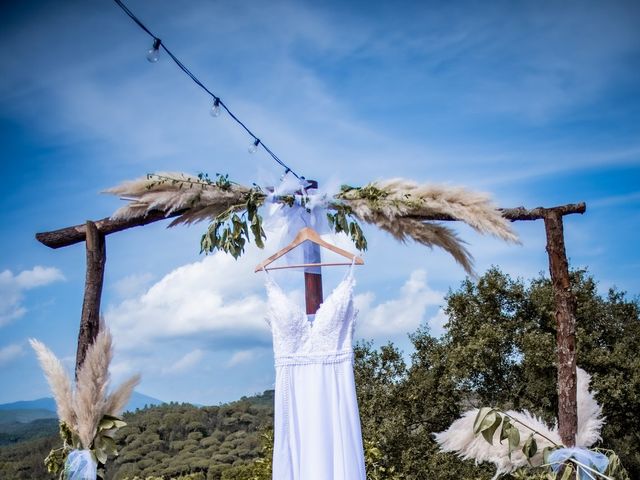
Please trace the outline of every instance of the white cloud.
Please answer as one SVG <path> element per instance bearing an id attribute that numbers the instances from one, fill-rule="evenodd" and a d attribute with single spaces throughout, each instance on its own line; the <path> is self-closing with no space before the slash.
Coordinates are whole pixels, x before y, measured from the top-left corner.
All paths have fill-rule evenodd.
<path id="1" fill-rule="evenodd" d="M 227 364 L 228 367 L 233 367 L 250 362 L 255 359 L 257 353 L 253 350 L 242 350 L 234 352 L 234 353 L 229 360 Z"/>
<path id="2" fill-rule="evenodd" d="M 143 273 L 139 274 L 131 274 L 115 282 L 112 288 L 122 298 L 130 298 L 142 294 L 150 284 L 154 277 L 152 273 Z"/>
<path id="3" fill-rule="evenodd" d="M 169 342 L 176 339 L 191 339 L 204 342 L 217 342 L 221 345 L 232 340 L 245 344 L 265 343 L 269 337 L 268 328 L 264 320 L 265 306 L 262 275 L 253 273 L 253 268 L 265 255 L 263 251 L 249 247 L 246 253 L 236 261 L 229 255 L 220 252 L 206 257 L 197 262 L 182 266 L 167 274 L 142 294 L 128 298 L 118 304 L 108 307 L 105 314 L 107 322 L 113 331 L 118 348 L 124 350 L 134 350 L 151 346 L 162 349 L 161 342 Z"/>
<path id="4" fill-rule="evenodd" d="M 429 308 L 435 306 L 440 306 L 443 302 L 443 294 L 429 287 L 427 283 L 427 276 L 425 270 L 415 270 L 401 288 L 398 297 L 375 305 L 375 294 L 368 292 L 357 296 L 355 300 L 359 312 L 357 330 L 359 337 L 384 337 L 405 335 L 413 331 L 421 325 Z"/>
<path id="5" fill-rule="evenodd" d="M 51 283 L 64 280 L 65 278 L 61 271 L 52 267 L 36 266 L 30 270 L 24 270 L 16 274 L 9 270 L 0 271 L 0 326 L 6 325 L 13 320 L 19 318 L 25 314 L 27 310 L 23 304 L 25 291 L 50 284 Z"/>
<path id="6" fill-rule="evenodd" d="M 172 374 L 185 372 L 194 367 L 200 363 L 204 356 L 204 352 L 200 349 L 196 349 L 185 354 L 185 355 L 168 367 L 164 369 L 164 373 L 168 373 Z"/>
<path id="7" fill-rule="evenodd" d="M 15 359 L 21 356 L 25 353 L 23 345 L 17 344 L 13 344 L 0 348 L 0 367 L 1 367 L 9 363 Z"/>
<path id="8" fill-rule="evenodd" d="M 56 281 L 65 280 L 62 272 L 55 268 L 49 267 L 35 266 L 33 269 L 20 272 L 15 278 L 17 286 L 22 289 L 29 289 L 49 284 Z"/>
<path id="9" fill-rule="evenodd" d="M 449 321 L 449 317 L 445 313 L 443 308 L 440 308 L 437 313 L 428 319 L 427 324 L 429 327 L 429 333 L 435 337 L 439 337 L 445 333 L 445 324 Z"/>

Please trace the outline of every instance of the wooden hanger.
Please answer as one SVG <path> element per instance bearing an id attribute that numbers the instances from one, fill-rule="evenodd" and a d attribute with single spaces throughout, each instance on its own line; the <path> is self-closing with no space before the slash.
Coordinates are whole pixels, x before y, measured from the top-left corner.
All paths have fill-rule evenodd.
<path id="1" fill-rule="evenodd" d="M 293 268 L 319 266 L 327 266 L 350 265 L 354 263 L 358 265 L 364 265 L 363 259 L 349 252 L 327 242 L 323 240 L 316 231 L 308 227 L 304 227 L 298 233 L 291 243 L 262 262 L 255 268 L 255 272 L 265 269 L 269 265 L 287 253 L 301 244 L 305 241 L 310 241 L 342 256 L 349 259 L 349 262 L 335 263 L 308 263 L 292 265 L 272 267 L 271 270 Z"/>

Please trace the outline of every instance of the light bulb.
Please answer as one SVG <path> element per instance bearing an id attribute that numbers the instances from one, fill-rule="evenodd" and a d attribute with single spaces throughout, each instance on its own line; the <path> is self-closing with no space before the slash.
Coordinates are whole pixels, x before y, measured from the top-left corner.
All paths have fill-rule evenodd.
<path id="1" fill-rule="evenodd" d="M 151 63 L 155 63 L 158 61 L 159 57 L 159 49 L 161 44 L 161 40 L 159 38 L 155 38 L 153 44 L 152 48 L 148 50 L 146 57 L 149 62 Z"/>
<path id="2" fill-rule="evenodd" d="M 212 117 L 217 117 L 220 115 L 221 111 L 220 99 L 216 97 L 215 96 L 214 102 L 210 110 L 210 113 Z"/>
<path id="3" fill-rule="evenodd" d="M 257 153 L 256 152 L 260 143 L 260 141 L 259 139 L 255 139 L 255 140 L 248 149 L 248 152 L 251 154 Z"/>

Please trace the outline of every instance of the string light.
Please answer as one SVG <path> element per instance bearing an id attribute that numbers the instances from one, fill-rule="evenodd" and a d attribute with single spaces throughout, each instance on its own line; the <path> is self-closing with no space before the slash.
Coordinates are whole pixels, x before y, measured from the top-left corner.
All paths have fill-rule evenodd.
<path id="1" fill-rule="evenodd" d="M 219 116 L 223 109 L 228 115 L 255 140 L 248 149 L 250 153 L 254 153 L 261 147 L 271 156 L 273 160 L 297 178 L 302 178 L 285 163 L 266 145 L 233 113 L 220 97 L 216 95 L 201 82 L 167 47 L 157 36 L 153 34 L 131 10 L 124 4 L 122 0 L 113 0 L 141 29 L 154 39 L 153 46 L 147 53 L 147 58 L 150 62 L 154 63 L 158 61 L 160 48 L 170 57 L 170 58 L 190 79 L 210 96 L 213 100 L 213 104 L 210 110 L 210 114 L 215 117 Z"/>
<path id="2" fill-rule="evenodd" d="M 249 146 L 248 151 L 251 155 L 252 154 L 256 153 L 257 150 L 259 145 L 261 144 L 260 140 L 256 138 L 254 142 Z"/>
<path id="3" fill-rule="evenodd" d="M 148 50 L 146 57 L 148 61 L 152 63 L 156 63 L 158 61 L 159 57 L 159 49 L 161 45 L 161 41 L 159 38 L 155 38 L 153 44 L 152 48 Z"/>
<path id="4" fill-rule="evenodd" d="M 211 116 L 216 117 L 220 116 L 221 112 L 220 98 L 215 97 L 213 104 L 210 110 L 210 112 Z"/>

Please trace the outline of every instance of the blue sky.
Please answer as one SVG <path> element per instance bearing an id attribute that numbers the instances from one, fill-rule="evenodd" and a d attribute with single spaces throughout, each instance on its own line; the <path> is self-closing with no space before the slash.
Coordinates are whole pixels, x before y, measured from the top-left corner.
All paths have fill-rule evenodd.
<path id="1" fill-rule="evenodd" d="M 604 292 L 613 284 L 635 296 L 640 292 L 638 242 L 640 238 L 640 9 L 638 2 L 264 2 L 234 1 L 149 2 L 131 0 L 128 4 L 205 83 L 295 170 L 326 185 L 402 177 L 422 182 L 442 182 L 490 192 L 498 205 L 535 207 L 586 201 L 587 214 L 565 218 L 568 255 L 573 266 L 590 268 Z M 0 7 L 0 170 L 4 185 L 0 211 L 0 365 L 0 403 L 44 396 L 49 393 L 26 339 L 36 336 L 73 366 L 85 271 L 83 244 L 53 251 L 34 241 L 35 233 L 109 216 L 122 202 L 99 191 L 153 171 L 222 172 L 242 183 L 274 184 L 282 172 L 264 153 L 248 155 L 249 137 L 224 115 L 214 120 L 208 113 L 211 101 L 164 56 L 153 66 L 144 59 L 151 42 L 111 1 L 5 2 Z M 274 238 L 264 252 L 252 249 L 238 262 L 219 254 L 204 258 L 198 254 L 203 225 L 169 230 L 159 223 L 108 237 L 103 312 L 116 337 L 115 380 L 138 370 L 143 374 L 142 392 L 158 398 L 212 404 L 273 387 L 273 368 L 269 333 L 262 319 L 265 299 L 262 280 L 251 268 L 277 247 Z M 397 244 L 384 233 L 366 229 L 370 247 L 358 276 L 359 336 L 380 343 L 392 340 L 408 352 L 407 334 L 423 323 L 440 335 L 445 318 L 440 309 L 445 293 L 465 278 L 464 271 L 442 252 Z M 543 224 L 522 222 L 515 225 L 524 245 L 508 245 L 456 225 L 474 255 L 479 273 L 496 264 L 511 275 L 530 278 L 547 269 Z M 295 299 L 302 300 L 301 279 L 293 273 L 281 275 Z M 342 273 L 327 272 L 325 290 L 329 290 Z"/>

